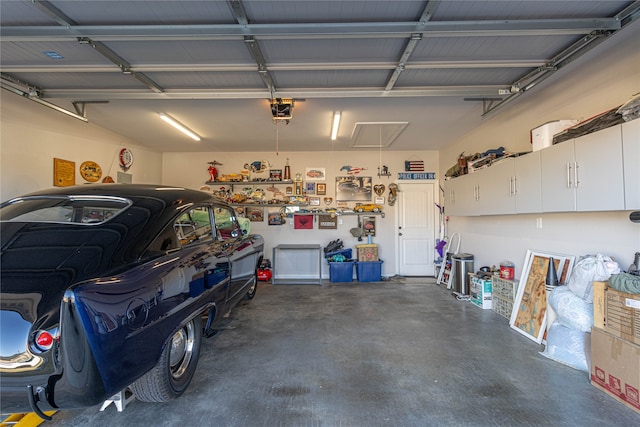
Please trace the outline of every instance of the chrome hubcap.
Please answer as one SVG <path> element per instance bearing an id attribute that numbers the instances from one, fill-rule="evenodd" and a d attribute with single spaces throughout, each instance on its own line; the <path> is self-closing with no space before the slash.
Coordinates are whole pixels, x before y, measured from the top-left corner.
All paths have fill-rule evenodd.
<path id="1" fill-rule="evenodd" d="M 178 378 L 183 375 L 187 368 L 191 359 L 193 353 L 194 335 L 193 322 L 189 322 L 186 326 L 174 334 L 171 340 L 171 346 L 169 359 L 171 374 L 174 378 Z"/>

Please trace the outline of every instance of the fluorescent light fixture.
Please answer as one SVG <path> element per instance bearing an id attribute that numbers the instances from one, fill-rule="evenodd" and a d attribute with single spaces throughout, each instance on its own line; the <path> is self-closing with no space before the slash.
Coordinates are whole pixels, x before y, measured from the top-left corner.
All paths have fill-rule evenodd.
<path id="1" fill-rule="evenodd" d="M 164 121 L 177 129 L 196 141 L 200 141 L 201 137 L 191 130 L 166 113 L 158 113 L 160 117 Z"/>
<path id="2" fill-rule="evenodd" d="M 338 111 L 334 113 L 333 121 L 331 133 L 331 140 L 336 140 L 337 138 L 337 134 L 341 117 L 341 113 L 342 112 Z"/>

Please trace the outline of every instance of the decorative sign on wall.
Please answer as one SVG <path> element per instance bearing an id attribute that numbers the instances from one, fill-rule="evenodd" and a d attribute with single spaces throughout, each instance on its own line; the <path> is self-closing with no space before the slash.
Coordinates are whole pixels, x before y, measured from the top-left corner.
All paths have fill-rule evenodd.
<path id="1" fill-rule="evenodd" d="M 405 162 L 405 171 L 410 172 L 416 171 L 417 172 L 424 171 L 424 161 L 420 160 L 408 160 L 406 161 Z"/>
<path id="2" fill-rule="evenodd" d="M 56 158 L 54 158 L 54 168 L 53 185 L 62 187 L 75 185 L 75 162 Z"/>
<path id="3" fill-rule="evenodd" d="M 433 180 L 437 178 L 435 172 L 398 172 L 398 179 L 403 180 Z"/>
<path id="4" fill-rule="evenodd" d="M 318 215 L 318 228 L 321 229 L 337 229 L 337 224 L 338 220 L 336 216 L 328 215 Z"/>

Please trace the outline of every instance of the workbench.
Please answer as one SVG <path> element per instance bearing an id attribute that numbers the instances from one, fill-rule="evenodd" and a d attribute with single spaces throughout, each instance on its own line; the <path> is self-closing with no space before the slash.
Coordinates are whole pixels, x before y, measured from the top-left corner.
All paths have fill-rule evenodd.
<path id="1" fill-rule="evenodd" d="M 273 247 L 272 266 L 272 284 L 322 284 L 322 249 L 321 245 L 313 244 L 281 244 Z"/>

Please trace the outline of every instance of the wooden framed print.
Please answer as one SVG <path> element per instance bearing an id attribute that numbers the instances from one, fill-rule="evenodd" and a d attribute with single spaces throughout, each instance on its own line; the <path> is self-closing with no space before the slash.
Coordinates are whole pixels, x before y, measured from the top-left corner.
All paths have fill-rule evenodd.
<path id="1" fill-rule="evenodd" d="M 316 194 L 319 195 L 326 195 L 326 184 L 324 183 L 316 183 Z"/>
<path id="2" fill-rule="evenodd" d="M 62 187 L 75 185 L 75 162 L 58 158 L 54 158 L 53 177 L 53 185 L 56 186 Z"/>
<path id="3" fill-rule="evenodd" d="M 511 328 L 540 344 L 543 340 L 546 329 L 547 315 L 546 303 L 547 295 L 545 282 L 550 261 L 553 258 L 560 283 L 565 283 L 570 275 L 575 258 L 570 255 L 557 254 L 537 252 L 529 250 L 526 255 L 517 295 L 516 295 L 510 320 Z"/>

